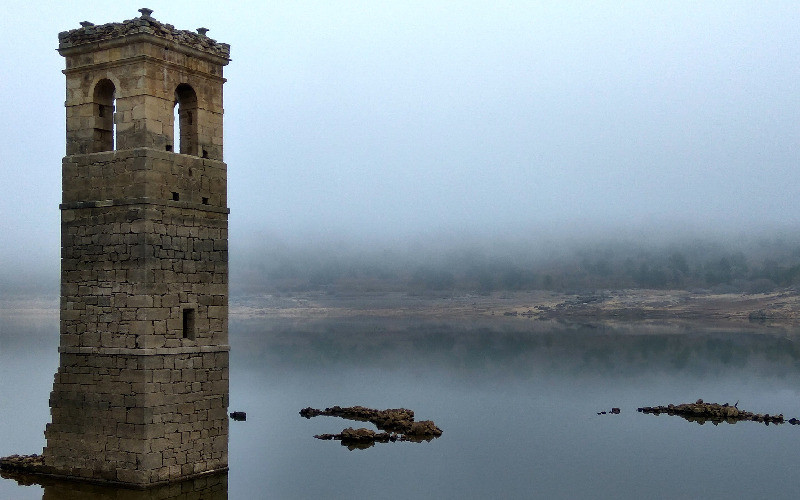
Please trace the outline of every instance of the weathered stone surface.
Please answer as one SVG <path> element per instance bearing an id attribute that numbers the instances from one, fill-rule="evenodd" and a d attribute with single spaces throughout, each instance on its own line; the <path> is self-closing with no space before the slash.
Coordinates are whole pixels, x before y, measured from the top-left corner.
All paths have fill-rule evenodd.
<path id="1" fill-rule="evenodd" d="M 230 45 L 217 42 L 206 35 L 207 29 L 200 29 L 196 32 L 180 30 L 169 24 L 163 24 L 152 17 L 152 11 L 148 9 L 141 9 L 144 11 L 140 17 L 124 21 L 120 23 L 111 23 L 100 25 L 95 25 L 91 23 L 81 23 L 81 28 L 59 33 L 59 48 L 61 49 L 108 40 L 127 37 L 137 34 L 146 34 L 154 36 L 221 57 L 228 58 L 230 53 Z"/>

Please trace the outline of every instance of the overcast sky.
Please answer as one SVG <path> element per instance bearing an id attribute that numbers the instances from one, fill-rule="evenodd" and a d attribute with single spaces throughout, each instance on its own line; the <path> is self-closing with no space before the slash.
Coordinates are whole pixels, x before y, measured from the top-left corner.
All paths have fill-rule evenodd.
<path id="1" fill-rule="evenodd" d="M 488 236 L 562 229 L 568 232 L 683 226 L 702 230 L 715 227 L 800 226 L 800 1 L 586 1 L 290 1 L 214 2 L 169 0 L 52 2 L 6 0 L 0 22 L 0 265 L 58 267 L 60 167 L 65 148 L 63 59 L 56 53 L 57 34 L 87 20 L 99 24 L 137 17 L 139 7 L 151 7 L 155 18 L 182 29 L 209 28 L 209 37 L 230 44 L 232 61 L 225 71 L 225 159 L 228 165 L 231 248 L 260 239 L 318 243 L 330 238 L 364 238 L 390 242 L 415 237 L 436 239 L 462 233 Z"/>

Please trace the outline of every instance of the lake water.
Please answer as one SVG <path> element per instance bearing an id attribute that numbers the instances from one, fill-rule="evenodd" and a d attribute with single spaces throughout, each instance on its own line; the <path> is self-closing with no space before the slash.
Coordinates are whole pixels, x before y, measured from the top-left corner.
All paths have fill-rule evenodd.
<path id="1" fill-rule="evenodd" d="M 749 423 L 697 425 L 677 417 L 637 414 L 636 407 L 703 400 L 734 403 L 749 411 L 800 417 L 800 332 L 776 330 L 687 329 L 635 324 L 620 328 L 539 323 L 521 320 L 470 323 L 364 319 L 315 321 L 231 318 L 231 410 L 247 411 L 247 422 L 230 422 L 230 472 L 211 483 L 181 485 L 158 492 L 137 493 L 63 483 L 21 486 L 11 479 L 0 479 L 0 499 L 113 499 L 414 498 L 797 498 L 800 487 L 797 463 L 800 450 L 800 426 Z M 0 455 L 41 453 L 44 425 L 49 421 L 48 398 L 57 364 L 57 316 L 0 316 Z M 313 434 L 340 432 L 345 427 L 372 427 L 332 417 L 301 418 L 297 411 L 308 406 L 322 408 L 334 405 L 413 409 L 418 420 L 432 419 L 445 433 L 431 442 L 378 444 L 365 450 L 350 450 L 338 442 L 314 440 Z M 620 415 L 596 415 L 613 407 L 621 408 Z"/>

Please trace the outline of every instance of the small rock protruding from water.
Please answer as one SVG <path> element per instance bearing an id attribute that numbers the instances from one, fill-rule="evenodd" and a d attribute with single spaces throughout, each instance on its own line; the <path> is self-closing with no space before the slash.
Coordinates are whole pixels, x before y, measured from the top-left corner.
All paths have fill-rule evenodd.
<path id="1" fill-rule="evenodd" d="M 675 405 L 671 404 L 667 406 L 645 407 L 638 408 L 637 411 L 656 415 L 663 413 L 682 417 L 690 421 L 702 424 L 709 421 L 716 425 L 721 422 L 734 423 L 738 421 L 753 421 L 768 424 L 784 424 L 784 414 L 773 415 L 767 414 L 757 414 L 738 409 L 738 403 L 732 407 L 727 403 L 723 404 L 713 403 L 706 403 L 700 398 L 694 403 L 690 403 Z"/>

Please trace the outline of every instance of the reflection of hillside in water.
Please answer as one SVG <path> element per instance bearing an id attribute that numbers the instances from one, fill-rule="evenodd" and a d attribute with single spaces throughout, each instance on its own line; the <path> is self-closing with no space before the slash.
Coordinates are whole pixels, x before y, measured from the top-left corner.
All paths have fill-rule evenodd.
<path id="1" fill-rule="evenodd" d="M 483 325 L 374 320 L 291 322 L 246 320 L 233 322 L 231 330 L 234 352 L 244 353 L 242 363 L 288 367 L 301 371 L 339 365 L 388 368 L 414 366 L 493 374 L 528 376 L 538 374 L 629 376 L 645 373 L 674 373 L 678 371 L 689 375 L 749 371 L 757 372 L 760 377 L 783 378 L 800 374 L 800 332 L 770 331 L 701 330 L 655 325 L 630 325 L 619 327 L 543 323 Z"/>
<path id="2" fill-rule="evenodd" d="M 51 478 L 39 476 L 10 474 L 3 472 L 3 478 L 14 479 L 22 485 L 41 485 L 44 490 L 42 500 L 228 500 L 228 474 L 215 474 L 196 479 L 144 490 L 137 490 L 122 488 L 117 488 L 73 481 L 59 481 Z"/>

